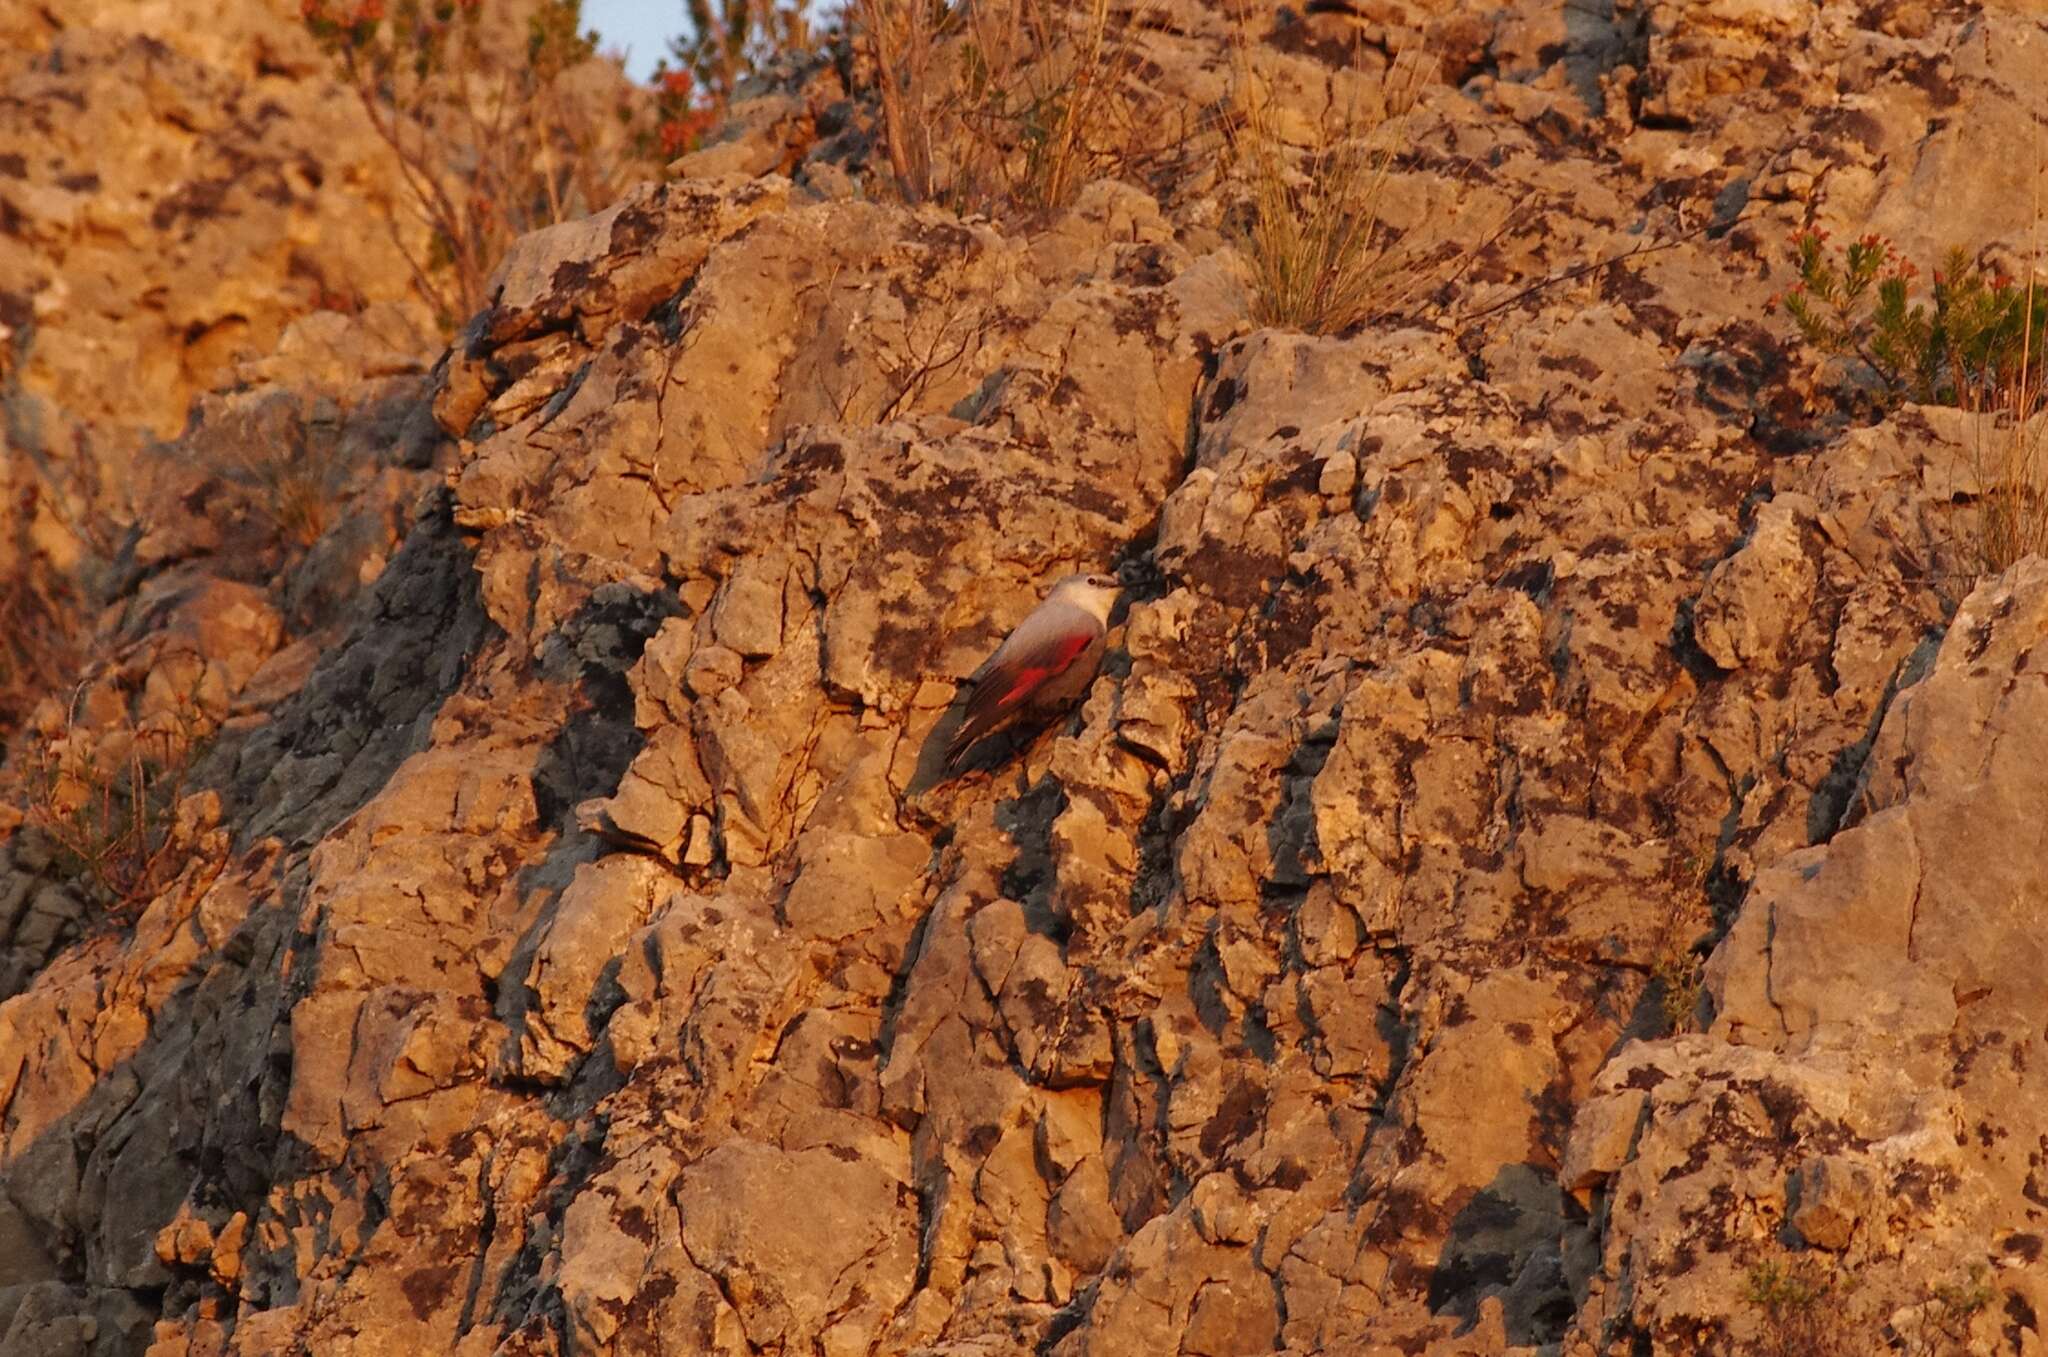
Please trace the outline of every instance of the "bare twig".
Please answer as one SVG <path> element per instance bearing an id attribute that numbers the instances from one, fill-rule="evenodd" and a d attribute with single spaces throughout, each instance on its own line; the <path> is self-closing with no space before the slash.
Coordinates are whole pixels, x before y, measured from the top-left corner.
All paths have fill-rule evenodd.
<path id="1" fill-rule="evenodd" d="M 1460 316 L 1461 323 L 1479 320 L 1515 305 L 1553 286 L 1624 264 L 1632 260 L 1671 249 L 1707 233 L 1724 234 L 1748 217 L 1757 200 L 1751 196 L 1737 213 L 1725 219 L 1715 218 L 1651 244 L 1640 244 L 1625 252 L 1547 276 L 1500 301 Z M 1755 182 L 1763 179 L 1790 148 L 1781 146 L 1752 178 Z"/>
<path id="2" fill-rule="evenodd" d="M 483 14 L 505 0 L 463 0 L 451 10 L 396 5 L 388 18 L 381 4 L 360 3 L 351 11 L 333 8 L 345 0 L 308 0 L 307 25 L 333 56 L 376 135 L 391 152 L 407 204 L 426 231 L 424 248 L 393 220 L 392 233 L 423 296 L 450 327 L 482 305 L 484 285 L 508 242 L 519 234 L 599 208 L 640 168 L 593 154 L 598 141 L 596 116 L 563 90 L 562 77 L 594 56 L 591 41 L 576 30 L 574 0 L 540 0 L 529 16 L 529 40 L 496 52 L 490 44 L 510 27 L 505 13 Z M 651 128 L 640 139 L 658 140 Z"/>

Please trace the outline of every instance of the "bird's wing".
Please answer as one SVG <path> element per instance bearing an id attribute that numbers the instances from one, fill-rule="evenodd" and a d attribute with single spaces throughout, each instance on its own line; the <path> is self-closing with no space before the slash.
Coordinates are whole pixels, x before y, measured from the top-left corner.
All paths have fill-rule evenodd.
<path id="1" fill-rule="evenodd" d="M 975 682 L 960 726 L 948 745 L 948 763 L 956 763 L 972 744 L 1025 706 L 1045 685 L 1067 670 L 1097 640 L 1098 630 L 1086 616 L 1051 619 L 1042 628 L 1029 626 L 1029 621 L 1003 643 Z"/>

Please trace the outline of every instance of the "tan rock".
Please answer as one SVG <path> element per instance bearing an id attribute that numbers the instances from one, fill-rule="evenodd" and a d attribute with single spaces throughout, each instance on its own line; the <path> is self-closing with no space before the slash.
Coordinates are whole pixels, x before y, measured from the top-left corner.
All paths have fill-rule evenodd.
<path id="1" fill-rule="evenodd" d="M 1732 558 L 1718 565 L 1711 576 L 1694 612 L 1694 635 L 1702 650 L 1724 669 L 1736 669 L 1778 647 L 1810 605 L 1817 574 L 1803 547 L 1803 520 L 1811 506 L 1780 497 L 1761 509 L 1749 540 Z"/>
<path id="2" fill-rule="evenodd" d="M 1766 309 L 1793 225 L 1955 227 L 2007 257 L 2022 210 L 2015 136 L 2043 107 L 2023 15 L 1763 3 L 1330 7 L 1251 39 L 1283 127 L 1301 139 L 1347 100 L 1384 107 L 1383 51 L 1424 34 L 1438 53 L 1397 125 L 1381 225 L 1442 234 L 1389 311 L 1341 337 L 1251 329 L 1242 168 L 1206 130 L 1239 95 L 1230 16 L 1194 6 L 1137 29 L 1140 126 L 1174 129 L 1178 149 L 1030 219 L 887 200 L 861 63 L 793 63 L 693 174 L 519 242 L 454 350 L 410 349 L 395 303 L 307 315 L 277 242 L 363 216 L 275 155 L 326 127 L 313 67 L 239 11 L 149 52 L 134 35 L 186 11 L 154 4 L 101 21 L 8 14 L 17 143 L 0 134 L 1 261 L 10 465 L 76 465 L 120 409 L 170 436 L 121 487 L 143 510 L 90 626 L 94 682 L 35 716 L 36 737 L 168 719 L 181 692 L 221 725 L 174 817 L 205 850 L 121 926 L 97 918 L 58 846 L 0 821 L 0 1327 L 12 1349 L 265 1354 L 833 1353 L 1604 1353 L 1621 1334 L 1684 1354 L 1766 1342 L 1747 1280 L 1797 1237 L 1860 1284 L 1834 1309 L 1855 1352 L 1932 1337 L 1970 1286 L 1988 1290 L 1956 1340 L 1975 1353 L 2029 1352 L 2042 1233 L 2032 1129 L 2041 1119 L 2037 696 L 2048 579 L 2038 562 L 1969 588 L 1977 420 L 1918 406 L 1837 432 Z M 1100 677 L 1072 711 L 960 778 L 933 767 L 954 686 L 1062 572 L 1114 568 L 1129 586 Z M 334 474 L 311 544 L 276 530 L 258 468 Z M 148 216 L 234 154 L 252 158 L 207 215 Z M 1698 1031 L 1670 1034 L 1658 1001 L 1709 948 Z M 99 188 L 63 182 L 92 137 L 120 124 Z M 71 93 L 89 106 L 46 133 L 33 118 Z M 40 500 L 29 541 L 65 536 Z M 277 126 L 235 123 L 270 93 Z"/>
<path id="3" fill-rule="evenodd" d="M 1808 1160 L 1798 1169 L 1797 1182 L 1798 1201 L 1791 1214 L 1791 1224 L 1810 1245 L 1836 1251 L 1848 1247 L 1854 1228 L 1871 1207 L 1876 1177 L 1867 1166 L 1840 1156 L 1820 1156 Z"/>
<path id="4" fill-rule="evenodd" d="M 900 1212 L 898 1184 L 884 1165 L 851 1162 L 822 1148 L 789 1155 L 766 1147 L 734 1141 L 684 1171 L 676 1193 L 682 1241 L 693 1263 L 716 1278 L 733 1301 L 749 1339 L 823 1331 L 827 1315 L 871 1332 L 910 1292 L 917 1254 L 913 1223 Z M 799 1288 L 789 1285 L 800 1259 L 819 1262 L 818 1286 Z"/>

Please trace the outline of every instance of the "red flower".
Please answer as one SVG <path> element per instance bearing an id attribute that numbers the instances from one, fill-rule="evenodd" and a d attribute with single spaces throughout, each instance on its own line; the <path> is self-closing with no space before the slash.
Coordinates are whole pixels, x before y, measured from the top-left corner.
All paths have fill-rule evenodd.
<path id="1" fill-rule="evenodd" d="M 663 72 L 661 78 L 661 87 L 664 94 L 686 99 L 693 87 L 693 79 L 688 71 L 677 69 Z"/>

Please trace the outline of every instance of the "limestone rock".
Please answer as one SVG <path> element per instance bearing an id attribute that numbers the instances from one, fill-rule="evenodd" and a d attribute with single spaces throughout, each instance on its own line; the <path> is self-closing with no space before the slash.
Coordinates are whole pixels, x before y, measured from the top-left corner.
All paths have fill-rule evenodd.
<path id="1" fill-rule="evenodd" d="M 1146 125 L 1188 129 L 1173 156 L 1028 219 L 889 199 L 862 57 L 792 65 L 689 171 L 517 243 L 452 348 L 408 347 L 402 302 L 311 315 L 280 288 L 278 242 L 358 211 L 272 156 L 326 127 L 303 55 L 244 15 L 151 49 L 135 15 L 63 33 L 64 61 L 15 61 L 0 162 L 8 325 L 9 466 L 166 411 L 161 445 L 139 457 L 76 699 L 37 703 L 9 758 L 198 711 L 205 742 L 177 807 L 189 853 L 120 919 L 23 808 L 0 826 L 0 1349 L 118 1354 L 1005 1353 L 1721 1354 L 1765 1343 L 1768 1316 L 1742 1298 L 1762 1266 L 1857 1279 L 1826 1312 L 1848 1352 L 1892 1345 L 2024 1357 L 2041 1346 L 2044 961 L 2038 929 L 2048 564 L 1976 578 L 1971 416 L 1912 405 L 1849 429 L 1805 409 L 1769 300 L 1794 226 L 1946 221 L 2010 254 L 2020 200 L 2004 170 L 1956 189 L 1955 171 L 2048 111 L 2025 14 L 1735 0 L 1558 7 L 1450 2 L 1285 16 L 1251 37 L 1281 125 L 1302 136 L 1349 97 L 1384 106 L 1384 51 L 1424 32 L 1443 45 L 1399 123 L 1384 222 L 1444 230 L 1445 264 L 1349 335 L 1254 328 L 1234 172 L 1206 137 L 1238 59 L 1222 10 L 1180 6 L 1133 36 Z M 933 766 L 957 686 L 1057 575 L 1086 567 L 1126 581 L 1100 675 L 1073 708 L 952 778 Z M 140 225 L 190 177 L 139 175 L 167 147 L 254 160 L 205 215 Z M 97 189 L 61 182 L 120 110 L 135 114 Z M 166 270 L 220 274 L 220 308 L 146 290 Z M 320 492 L 293 531 L 274 495 L 302 467 Z M 12 42 L 55 44 L 49 8 L 0 19 Z M 27 150 L 40 106 L 88 106 Z"/>
<path id="2" fill-rule="evenodd" d="M 869 1350 L 882 1321 L 909 1295 L 916 1265 L 915 1222 L 899 1208 L 899 1186 L 885 1165 L 860 1162 L 821 1148 L 789 1154 L 733 1141 L 684 1172 L 675 1195 L 683 1245 L 693 1263 L 717 1279 L 734 1304 L 750 1341 L 771 1341 L 790 1334 L 817 1334 L 828 1347 Z M 828 1288 L 793 1290 L 784 1279 L 814 1266 L 832 1280 Z"/>
<path id="3" fill-rule="evenodd" d="M 1694 634 L 1701 649 L 1722 668 L 1731 670 L 1765 656 L 1779 646 L 1811 603 L 1817 574 L 1803 547 L 1799 504 L 1776 498 L 1761 511 L 1749 541 L 1737 553 L 1716 567 L 1693 614 Z"/>
<path id="4" fill-rule="evenodd" d="M 1840 1251 L 1848 1246 L 1857 1223 L 1872 1207 L 1876 1175 L 1869 1168 L 1842 1157 L 1817 1156 L 1801 1165 L 1797 1176 L 1798 1204 L 1791 1213 L 1791 1222 L 1802 1238 L 1816 1247 Z"/>

